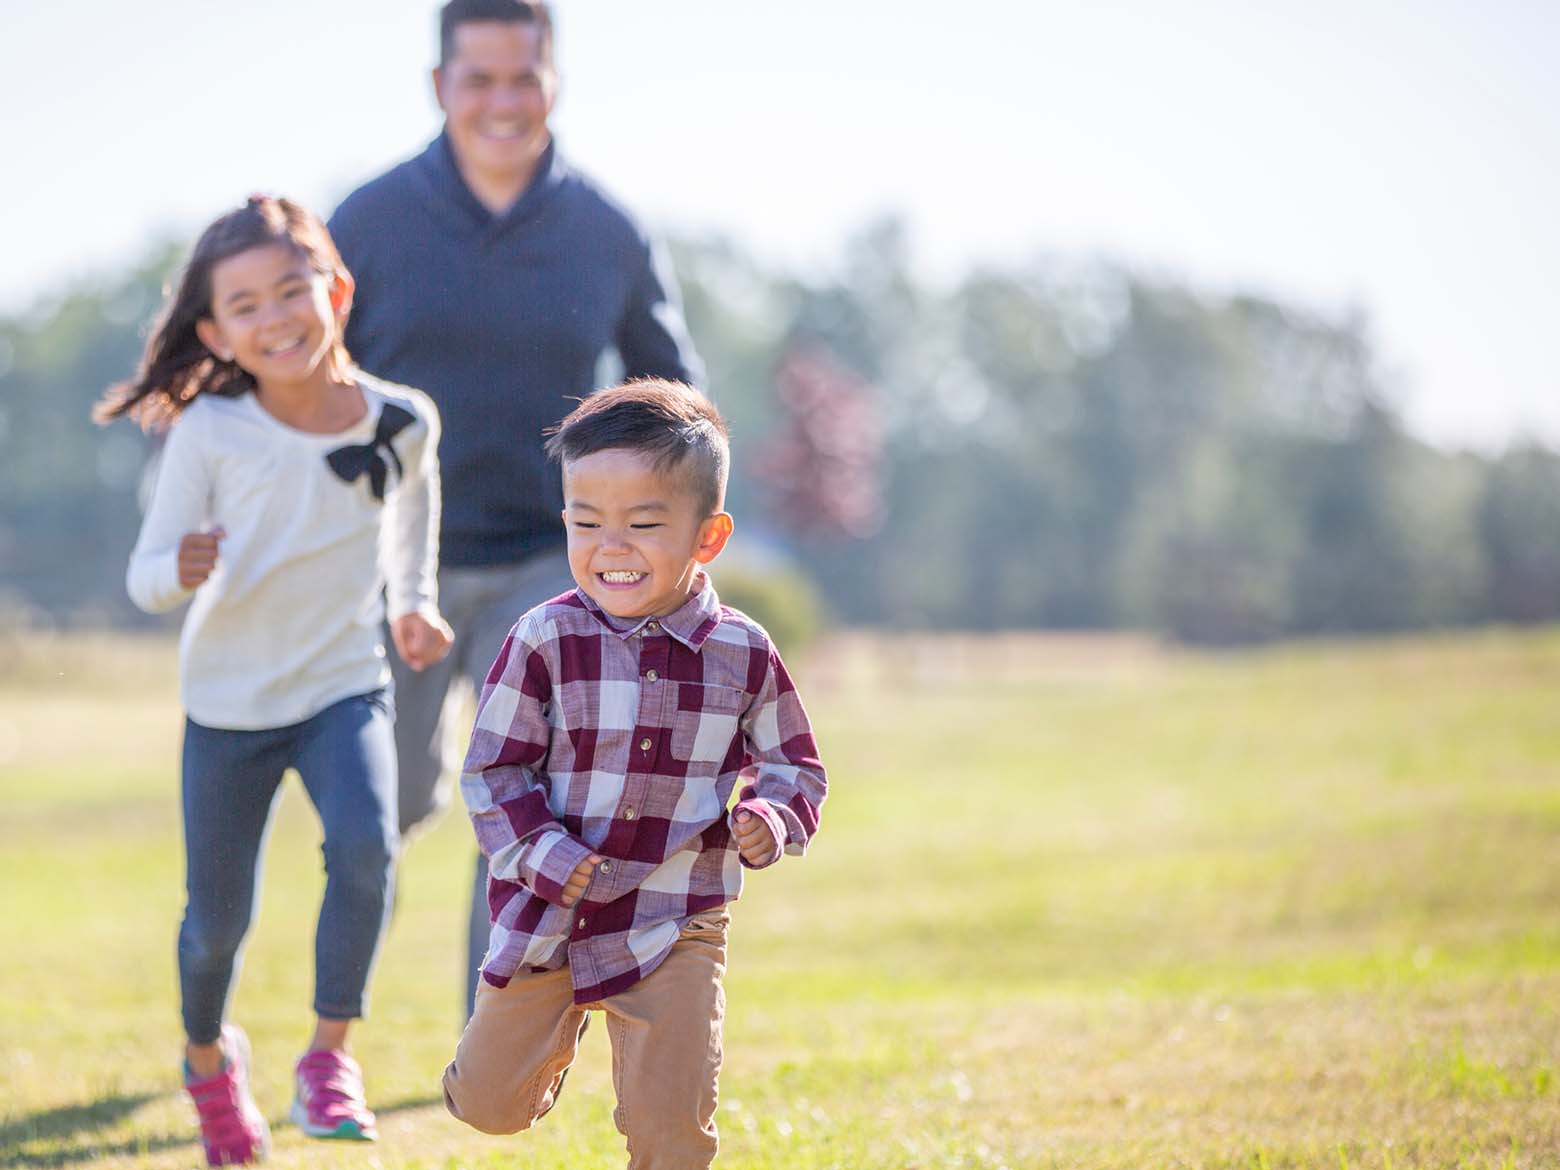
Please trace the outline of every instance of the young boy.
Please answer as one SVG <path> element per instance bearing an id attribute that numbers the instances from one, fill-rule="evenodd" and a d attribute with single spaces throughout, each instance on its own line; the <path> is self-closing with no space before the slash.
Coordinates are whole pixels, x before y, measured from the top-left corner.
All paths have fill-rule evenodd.
<path id="1" fill-rule="evenodd" d="M 740 894 L 742 868 L 763 869 L 785 853 L 801 854 L 816 830 L 827 782 L 801 701 L 765 632 L 743 613 L 721 605 L 705 572 L 732 533 L 732 517 L 722 509 L 729 460 L 728 431 L 713 405 L 679 383 L 647 379 L 590 396 L 559 425 L 547 448 L 562 465 L 569 563 L 578 588 L 524 614 L 503 645 L 481 696 L 460 787 L 490 869 L 491 934 L 472 1017 L 444 1077 L 446 1104 L 455 1116 L 488 1133 L 524 1131 L 551 1108 L 591 1010 L 605 1012 L 618 1099 L 614 1120 L 627 1139 L 631 1167 L 708 1167 L 717 1153 L 716 1088 L 722 1053 L 727 904 Z M 745 783 L 734 809 L 726 809 L 739 778 Z"/>

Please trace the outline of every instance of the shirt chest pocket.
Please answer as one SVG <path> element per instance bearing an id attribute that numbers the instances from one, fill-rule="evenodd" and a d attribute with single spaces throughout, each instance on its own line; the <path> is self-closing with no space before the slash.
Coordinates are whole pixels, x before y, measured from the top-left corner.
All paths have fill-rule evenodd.
<path id="1" fill-rule="evenodd" d="M 739 733 L 740 718 L 747 702 L 747 694 L 740 689 L 709 684 L 678 683 L 677 708 L 674 715 L 671 740 L 672 755 L 677 761 L 694 766 L 694 770 L 705 772 L 717 770 L 731 752 Z"/>

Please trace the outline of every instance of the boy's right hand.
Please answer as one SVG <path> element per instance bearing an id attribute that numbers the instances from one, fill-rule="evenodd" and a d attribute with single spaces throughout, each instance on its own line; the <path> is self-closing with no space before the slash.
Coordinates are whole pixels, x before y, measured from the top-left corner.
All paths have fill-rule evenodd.
<path id="1" fill-rule="evenodd" d="M 561 903 L 565 908 L 572 907 L 582 896 L 596 867 L 603 859 L 598 855 L 593 854 L 581 861 L 563 888 Z"/>
<path id="2" fill-rule="evenodd" d="M 181 588 L 188 590 L 196 588 L 207 580 L 213 571 L 217 562 L 220 541 L 226 537 L 225 530 L 219 527 L 207 532 L 193 532 L 185 534 L 180 541 L 177 554 L 178 579 Z"/>

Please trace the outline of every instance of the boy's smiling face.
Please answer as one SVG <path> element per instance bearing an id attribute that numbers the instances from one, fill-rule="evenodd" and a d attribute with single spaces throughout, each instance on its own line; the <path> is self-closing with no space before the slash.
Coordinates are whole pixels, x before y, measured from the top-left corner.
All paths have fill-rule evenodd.
<path id="1" fill-rule="evenodd" d="M 563 463 L 564 513 L 571 572 L 579 587 L 610 615 L 622 618 L 660 617 L 672 613 L 687 600 L 700 565 L 707 564 L 719 554 L 733 530 L 731 516 L 724 512 L 702 515 L 695 490 L 680 468 L 658 471 L 649 456 L 636 450 L 611 448 Z"/>

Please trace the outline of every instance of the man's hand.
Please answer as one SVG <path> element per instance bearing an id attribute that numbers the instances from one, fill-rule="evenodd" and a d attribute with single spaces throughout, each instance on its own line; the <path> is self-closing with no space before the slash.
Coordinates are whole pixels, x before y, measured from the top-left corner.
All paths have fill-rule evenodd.
<path id="1" fill-rule="evenodd" d="M 178 547 L 177 556 L 178 579 L 181 588 L 188 590 L 196 588 L 207 580 L 216 566 L 220 541 L 226 537 L 225 530 L 219 527 L 207 532 L 190 532 L 183 536 Z"/>
<path id="2" fill-rule="evenodd" d="M 741 856 L 750 866 L 761 866 L 774 860 L 778 850 L 778 845 L 766 822 L 746 809 L 739 809 L 734 819 L 734 831 Z"/>
<path id="3" fill-rule="evenodd" d="M 593 854 L 580 862 L 564 886 L 561 898 L 561 902 L 564 907 L 572 907 L 582 896 L 596 867 L 603 859 L 598 855 Z"/>
<path id="4" fill-rule="evenodd" d="M 414 671 L 420 671 L 442 660 L 449 652 L 453 639 L 451 627 L 437 614 L 430 615 L 414 612 L 398 617 L 391 625 L 391 636 L 401 660 Z"/>

